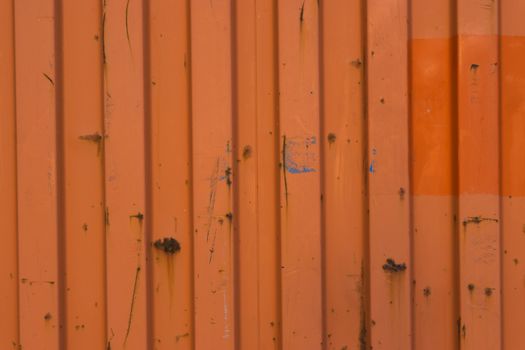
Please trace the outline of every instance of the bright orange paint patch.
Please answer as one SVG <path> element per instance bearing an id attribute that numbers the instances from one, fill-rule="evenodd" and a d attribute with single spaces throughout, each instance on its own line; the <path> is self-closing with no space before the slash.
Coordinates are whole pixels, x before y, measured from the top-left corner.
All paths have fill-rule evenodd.
<path id="1" fill-rule="evenodd" d="M 525 196 L 525 116 L 525 65 L 524 61 L 525 53 L 525 37 L 511 36 L 506 36 L 501 38 L 501 123 L 502 171 L 502 195 Z"/>
<path id="2" fill-rule="evenodd" d="M 453 133 L 455 129 L 455 121 L 452 89 L 453 79 L 452 52 L 454 42 L 449 38 L 441 39 L 417 39 L 412 41 L 412 84 L 411 88 L 412 110 L 412 190 L 414 195 L 444 195 L 451 194 L 453 189 Z"/>

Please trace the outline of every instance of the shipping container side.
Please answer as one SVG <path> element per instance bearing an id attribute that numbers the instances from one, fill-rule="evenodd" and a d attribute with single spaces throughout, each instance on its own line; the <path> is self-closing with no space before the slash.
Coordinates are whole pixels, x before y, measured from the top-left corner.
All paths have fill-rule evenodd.
<path id="1" fill-rule="evenodd" d="M 519 0 L 412 1 L 224 0 L 89 0 L 77 3 L 61 0 L 0 0 L 0 216 L 3 240 L 0 250 L 0 298 L 4 305 L 0 326 L 0 348 L 29 350 L 102 349 L 256 350 L 445 349 L 518 349 L 523 348 L 525 235 L 524 82 L 525 27 L 521 18 L 525 7 Z"/>

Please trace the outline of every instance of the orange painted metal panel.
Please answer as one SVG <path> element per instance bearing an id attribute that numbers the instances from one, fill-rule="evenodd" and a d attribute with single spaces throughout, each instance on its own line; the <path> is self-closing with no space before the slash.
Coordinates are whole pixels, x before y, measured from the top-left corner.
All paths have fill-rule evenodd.
<path id="1" fill-rule="evenodd" d="M 0 81 L 0 190 L 3 198 L 0 202 L 0 220 L 3 224 L 2 235 L 4 241 L 0 248 L 0 301 L 5 307 L 0 323 L 0 347 L 8 349 L 17 346 L 19 342 L 18 303 L 18 283 L 17 278 L 18 274 L 17 219 L 17 198 L 16 135 L 15 99 L 14 42 L 14 13 L 13 3 L 8 1 L 1 1 L 0 6 L 0 74 L 3 78 Z"/>
<path id="2" fill-rule="evenodd" d="M 236 0 L 93 0 L 78 2 L 62 0 L 0 0 L 0 216 L 3 240 L 0 250 L 1 349 L 50 350 L 81 349 L 318 349 L 322 350 L 377 349 L 524 349 L 525 177 L 525 78 L 522 60 L 525 50 L 524 4 L 515 0 L 492 1 Z"/>

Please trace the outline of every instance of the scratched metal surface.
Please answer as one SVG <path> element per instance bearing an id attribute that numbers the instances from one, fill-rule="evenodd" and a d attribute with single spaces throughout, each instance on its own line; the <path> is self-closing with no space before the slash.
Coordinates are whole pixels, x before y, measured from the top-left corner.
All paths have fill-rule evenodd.
<path id="1" fill-rule="evenodd" d="M 0 348 L 32 350 L 100 349 L 293 350 L 444 350 L 525 349 L 525 64 L 525 2 L 517 0 L 367 0 L 0 0 L 0 215 L 2 239 L 0 246 Z"/>

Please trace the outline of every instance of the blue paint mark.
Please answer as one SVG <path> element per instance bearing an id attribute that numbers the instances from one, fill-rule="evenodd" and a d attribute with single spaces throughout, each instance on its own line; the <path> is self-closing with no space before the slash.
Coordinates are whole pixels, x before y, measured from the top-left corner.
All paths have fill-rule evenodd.
<path id="1" fill-rule="evenodd" d="M 314 172 L 317 170 L 313 167 L 316 163 L 316 153 L 310 146 L 314 145 L 318 142 L 315 136 L 309 137 L 299 137 L 287 138 L 285 148 L 283 151 L 284 155 L 284 170 L 291 174 L 297 174 Z"/>
<path id="2" fill-rule="evenodd" d="M 314 168 L 308 167 L 304 165 L 301 166 L 297 164 L 294 160 L 290 159 L 290 155 L 287 155 L 285 161 L 285 167 L 288 172 L 292 174 L 297 174 L 304 173 L 313 172 L 317 171 Z"/>
<path id="3" fill-rule="evenodd" d="M 372 161 L 369 168 L 369 172 L 371 173 L 375 173 L 375 169 L 374 166 L 375 160 L 372 160 Z"/>

